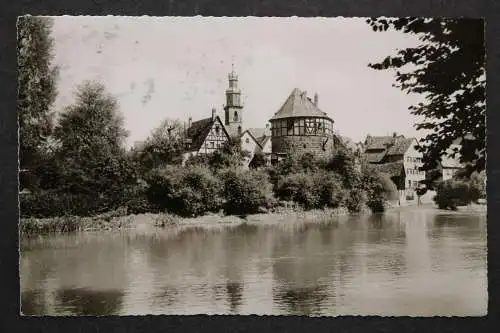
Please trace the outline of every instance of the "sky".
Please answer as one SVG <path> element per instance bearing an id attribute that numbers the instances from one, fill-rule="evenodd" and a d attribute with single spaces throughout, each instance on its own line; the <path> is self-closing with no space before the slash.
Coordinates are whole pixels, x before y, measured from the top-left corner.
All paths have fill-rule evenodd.
<path id="1" fill-rule="evenodd" d="M 53 36 L 55 44 L 53 63 L 61 68 L 55 109 L 59 111 L 74 102 L 75 88 L 87 79 L 102 82 L 109 92 L 116 97 L 128 131 L 127 146 L 144 139 L 165 119 L 196 120 L 210 116 L 213 107 L 222 118 L 229 73 L 233 64 L 238 75 L 244 106 L 242 115 L 244 128 L 263 127 L 284 102 L 294 88 L 307 91 L 311 99 L 316 92 L 319 96 L 319 108 L 332 118 L 339 133 L 356 141 L 364 140 L 367 135 L 390 135 L 395 132 L 409 136 L 420 136 L 413 126 L 416 119 L 407 108 L 423 99 L 418 95 L 409 95 L 392 86 L 396 74 L 392 71 L 377 71 L 368 67 L 368 63 L 379 61 L 400 49 L 417 45 L 417 37 L 398 32 L 373 32 L 363 18 L 283 18 L 137 17 L 108 16 L 104 17 L 78 16 L 54 17 Z"/>

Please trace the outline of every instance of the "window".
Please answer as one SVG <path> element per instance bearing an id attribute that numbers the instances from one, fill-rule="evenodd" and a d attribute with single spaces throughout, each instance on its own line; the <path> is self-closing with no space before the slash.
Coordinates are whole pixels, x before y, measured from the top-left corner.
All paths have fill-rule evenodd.
<path id="1" fill-rule="evenodd" d="M 412 188 L 411 187 L 412 181 L 410 180 L 408 180 L 408 187 Z"/>
<path id="2" fill-rule="evenodd" d="M 248 144 L 250 142 L 249 138 L 246 138 L 245 142 Z"/>
<path id="3" fill-rule="evenodd" d="M 293 120 L 288 120 L 287 123 L 287 135 L 293 135 L 293 132 L 294 124 Z"/>
<path id="4" fill-rule="evenodd" d="M 238 112 L 236 111 L 234 111 L 233 121 L 236 122 L 238 121 Z"/>
<path id="5" fill-rule="evenodd" d="M 217 143 L 217 148 L 220 148 L 221 146 L 221 144 L 219 143 Z"/>
<path id="6" fill-rule="evenodd" d="M 215 130 L 216 134 L 218 135 L 220 133 L 220 129 L 219 125 L 216 125 Z"/>
<path id="7" fill-rule="evenodd" d="M 210 142 L 210 148 L 214 148 L 214 142 Z"/>

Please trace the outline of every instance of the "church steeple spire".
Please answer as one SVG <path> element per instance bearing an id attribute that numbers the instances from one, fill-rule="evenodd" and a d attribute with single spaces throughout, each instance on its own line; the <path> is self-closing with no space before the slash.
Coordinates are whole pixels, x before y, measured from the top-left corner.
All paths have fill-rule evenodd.
<path id="1" fill-rule="evenodd" d="M 241 91 L 238 87 L 238 76 L 235 70 L 233 60 L 232 66 L 232 70 L 228 75 L 229 85 L 226 91 L 226 104 L 224 108 L 225 112 L 225 123 L 226 127 L 232 136 L 233 135 L 240 134 L 242 130 L 242 111 L 243 107 L 241 99 Z"/>

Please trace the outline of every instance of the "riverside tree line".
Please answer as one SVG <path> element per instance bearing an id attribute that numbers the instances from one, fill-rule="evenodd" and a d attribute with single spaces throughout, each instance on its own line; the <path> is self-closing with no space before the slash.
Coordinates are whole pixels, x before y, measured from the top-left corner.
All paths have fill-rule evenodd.
<path id="1" fill-rule="evenodd" d="M 374 211 L 383 211 L 385 202 L 397 195 L 396 187 L 387 176 L 380 174 L 363 162 L 359 171 L 354 164 L 354 157 L 349 151 L 339 150 L 325 159 L 306 154 L 301 155 L 291 154 L 276 166 L 265 166 L 263 155 L 256 155 L 249 171 L 241 168 L 245 153 L 241 151 L 239 141 L 234 138 L 223 150 L 207 156 L 197 156 L 188 160 L 185 166 L 181 165 L 184 146 L 183 127 L 178 121 L 164 121 L 142 144 L 131 149 L 126 149 L 124 143 L 127 135 L 116 99 L 108 93 L 102 84 L 94 82 L 83 82 L 77 89 L 74 103 L 56 115 L 52 108 L 56 96 L 57 68 L 51 64 L 53 43 L 50 34 L 51 22 L 49 18 L 23 17 L 18 20 L 19 111 L 20 141 L 20 186 L 29 191 L 20 195 L 21 217 L 46 217 L 66 215 L 89 216 L 124 207 L 131 213 L 156 212 L 165 211 L 182 216 L 194 216 L 223 210 L 227 214 L 248 214 L 272 210 L 283 205 L 293 205 L 304 209 L 345 207 L 353 213 L 367 207 Z"/>

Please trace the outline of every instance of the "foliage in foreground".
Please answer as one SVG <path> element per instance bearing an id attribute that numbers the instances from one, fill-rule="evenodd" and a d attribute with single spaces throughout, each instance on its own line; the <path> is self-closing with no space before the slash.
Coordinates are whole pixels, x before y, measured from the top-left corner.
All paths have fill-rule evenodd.
<path id="1" fill-rule="evenodd" d="M 421 45 L 403 49 L 379 62 L 368 66 L 378 70 L 397 69 L 395 86 L 406 92 L 426 95 L 426 101 L 410 107 L 411 113 L 425 119 L 416 125 L 417 130 L 425 130 L 430 133 L 420 140 L 418 148 L 424 155 L 425 169 L 432 169 L 455 140 L 461 139 L 459 153 L 462 163 L 471 163 L 476 171 L 484 170 L 486 166 L 486 97 L 484 19 L 405 17 L 407 18 L 381 18 L 369 19 L 368 22 L 374 31 L 385 31 L 389 29 L 417 36 Z"/>

